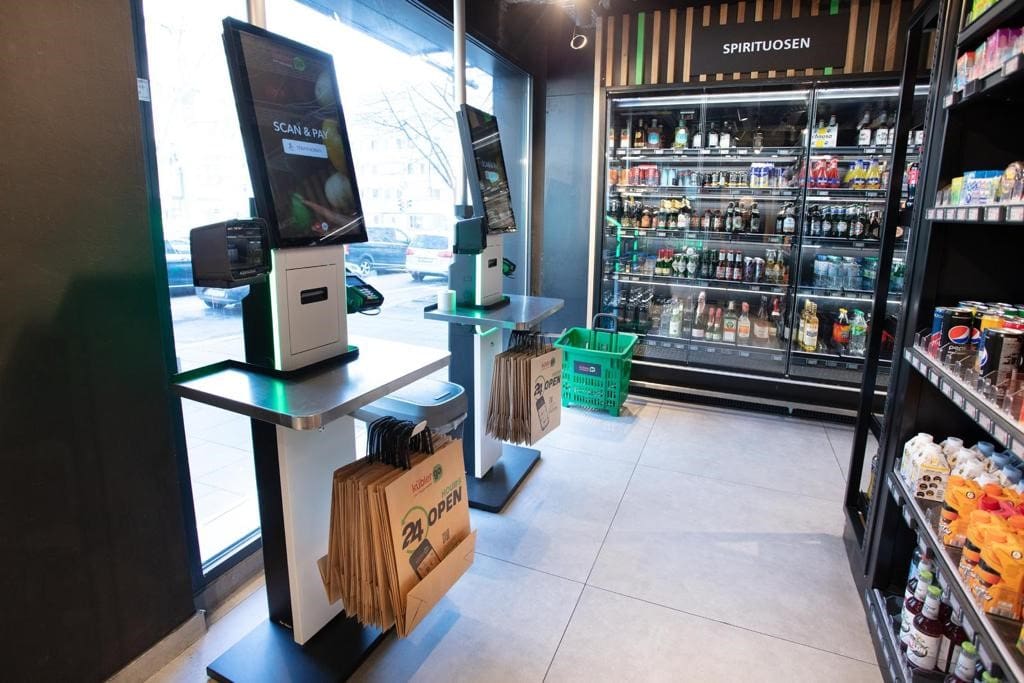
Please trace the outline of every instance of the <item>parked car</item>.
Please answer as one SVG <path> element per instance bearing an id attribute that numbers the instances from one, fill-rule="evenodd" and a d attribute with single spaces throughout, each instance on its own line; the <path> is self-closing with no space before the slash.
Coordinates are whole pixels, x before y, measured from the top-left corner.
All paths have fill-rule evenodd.
<path id="1" fill-rule="evenodd" d="M 248 285 L 227 289 L 208 287 L 197 287 L 195 291 L 196 296 L 210 308 L 219 309 L 229 309 L 241 311 L 241 303 L 250 290 Z M 356 269 L 346 263 L 346 273 L 357 273 Z"/>
<path id="2" fill-rule="evenodd" d="M 406 269 L 411 275 L 414 280 L 419 281 L 428 275 L 447 277 L 453 258 L 453 251 L 452 238 L 447 235 L 420 234 L 413 238 L 406 252 Z"/>
<path id="3" fill-rule="evenodd" d="M 193 274 L 191 260 L 190 244 L 188 240 L 165 240 L 164 241 L 169 289 L 172 296 L 176 295 L 189 294 L 193 292 Z"/>
<path id="4" fill-rule="evenodd" d="M 346 264 L 350 263 L 359 274 L 369 275 L 375 271 L 400 271 L 405 269 L 406 251 L 410 243 L 409 237 L 399 229 L 393 228 L 367 227 L 368 242 L 362 243 L 355 243 L 346 245 Z"/>

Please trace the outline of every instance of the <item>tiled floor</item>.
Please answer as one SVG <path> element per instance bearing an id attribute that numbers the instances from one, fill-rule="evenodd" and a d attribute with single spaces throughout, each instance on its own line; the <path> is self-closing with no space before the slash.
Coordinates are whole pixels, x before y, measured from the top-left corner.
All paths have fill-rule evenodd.
<path id="1" fill-rule="evenodd" d="M 846 428 L 797 419 L 631 399 L 622 418 L 566 409 L 561 428 L 540 444 L 544 458 L 502 515 L 472 512 L 478 538 L 476 563 L 407 640 L 389 636 L 357 673 L 357 680 L 417 681 L 876 681 L 880 679 L 864 617 L 845 558 L 841 497 L 852 432 Z M 202 681 L 206 664 L 265 617 L 265 592 L 255 584 L 250 595 L 211 627 L 208 635 L 157 675 L 159 681 Z"/>

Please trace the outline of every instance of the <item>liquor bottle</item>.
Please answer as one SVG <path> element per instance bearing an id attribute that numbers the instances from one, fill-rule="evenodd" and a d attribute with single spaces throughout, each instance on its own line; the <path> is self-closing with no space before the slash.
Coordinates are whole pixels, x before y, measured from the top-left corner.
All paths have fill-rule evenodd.
<path id="1" fill-rule="evenodd" d="M 751 339 L 752 327 L 749 312 L 749 303 L 745 301 L 741 305 L 741 312 L 737 321 L 736 336 L 738 344 L 746 345 L 750 345 Z"/>
<path id="2" fill-rule="evenodd" d="M 714 341 L 723 342 L 724 334 L 723 309 L 719 306 L 716 310 L 715 319 L 715 326 Z"/>
<path id="3" fill-rule="evenodd" d="M 920 569 L 914 589 L 914 594 L 910 597 L 905 599 L 901 615 L 901 623 L 899 636 L 901 649 L 906 650 L 911 632 L 913 620 L 920 611 L 927 595 L 927 591 L 934 579 L 933 573 L 927 569 Z"/>
<path id="4" fill-rule="evenodd" d="M 814 205 L 812 209 L 810 221 L 810 235 L 818 237 L 822 236 L 823 232 L 822 223 L 822 212 L 820 206 Z"/>
<path id="5" fill-rule="evenodd" d="M 853 309 L 854 317 L 850 324 L 849 354 L 864 357 L 866 350 L 867 323 L 863 312 L 858 309 Z"/>
<path id="6" fill-rule="evenodd" d="M 731 147 L 733 143 L 732 125 L 732 121 L 728 121 L 723 124 L 723 129 L 719 137 L 719 147 L 722 148 L 727 149 Z"/>
<path id="7" fill-rule="evenodd" d="M 693 148 L 697 149 L 702 148 L 704 140 L 704 133 L 703 124 L 698 124 L 696 131 L 692 138 Z"/>
<path id="8" fill-rule="evenodd" d="M 758 119 L 753 137 L 753 148 L 756 153 L 760 152 L 764 144 L 764 134 L 759 121 Z"/>
<path id="9" fill-rule="evenodd" d="M 759 346 L 768 346 L 770 335 L 769 330 L 770 324 L 767 311 L 767 295 L 762 295 L 759 306 L 753 325 L 753 340 L 755 344 Z"/>
<path id="10" fill-rule="evenodd" d="M 692 328 L 692 337 L 695 339 L 704 339 L 707 323 L 707 319 L 708 315 L 706 301 L 706 295 L 704 291 L 700 291 L 698 295 L 696 307 L 694 314 L 694 320 Z"/>
<path id="11" fill-rule="evenodd" d="M 733 232 L 733 221 L 735 210 L 735 206 L 733 202 L 729 202 L 725 213 L 724 222 L 724 230 L 727 232 Z"/>
<path id="12" fill-rule="evenodd" d="M 975 673 L 979 658 L 976 646 L 969 640 L 966 639 L 957 646 L 959 650 L 959 656 L 956 658 L 954 667 L 948 676 L 944 679 L 944 683 L 973 683 L 975 679 Z"/>
<path id="13" fill-rule="evenodd" d="M 821 221 L 821 237 L 835 237 L 834 209 L 830 206 L 825 206 L 822 212 Z"/>
<path id="14" fill-rule="evenodd" d="M 912 667 L 922 671 L 933 671 L 936 666 L 938 654 L 944 629 L 944 625 L 939 618 L 942 590 L 939 586 L 933 585 L 928 588 L 926 600 L 919 614 L 914 617 L 912 624 L 911 633 L 907 645 L 907 658 Z"/>
<path id="15" fill-rule="evenodd" d="M 860 205 L 852 205 L 847 209 L 848 219 L 848 239 L 855 240 L 863 239 L 866 231 L 866 218 Z"/>
<path id="16" fill-rule="evenodd" d="M 712 214 L 710 209 L 706 209 L 701 221 L 701 228 L 706 231 L 711 230 L 712 224 Z"/>
<path id="17" fill-rule="evenodd" d="M 760 211 L 757 202 L 753 201 L 751 207 L 750 213 L 749 232 L 752 233 L 757 234 L 761 233 L 761 224 Z"/>
<path id="18" fill-rule="evenodd" d="M 776 215 L 775 219 L 775 223 L 774 234 L 782 234 L 786 215 L 786 204 L 782 204 L 779 209 Z"/>
<path id="19" fill-rule="evenodd" d="M 847 216 L 847 208 L 842 206 L 841 206 L 836 209 L 837 216 L 834 225 L 834 229 L 835 237 L 840 238 L 845 238 L 848 236 L 849 228 L 849 224 Z"/>
<path id="20" fill-rule="evenodd" d="M 851 325 L 848 318 L 847 309 L 843 308 L 839 308 L 839 315 L 832 329 L 832 341 L 840 350 L 845 351 L 850 342 L 851 336 Z"/>
<path id="21" fill-rule="evenodd" d="M 674 148 L 687 148 L 689 145 L 689 130 L 685 122 L 684 113 L 680 111 L 678 124 L 675 130 L 673 145 Z"/>
<path id="22" fill-rule="evenodd" d="M 833 147 L 836 146 L 838 139 L 838 126 L 836 114 L 831 114 L 827 128 L 827 146 Z"/>
<path id="23" fill-rule="evenodd" d="M 661 129 L 659 126 L 657 118 L 653 118 L 650 126 L 647 130 L 646 139 L 646 147 L 648 148 L 657 149 L 661 147 Z"/>
<path id="24" fill-rule="evenodd" d="M 615 126 L 608 128 L 608 134 L 607 145 L 609 149 L 614 150 L 617 144 L 617 132 Z"/>
<path id="25" fill-rule="evenodd" d="M 783 222 L 783 234 L 791 235 L 796 233 L 795 206 L 791 203 L 787 203 L 784 208 L 785 214 Z"/>
<path id="26" fill-rule="evenodd" d="M 682 328 L 682 317 L 681 306 L 678 304 L 673 305 L 670 317 L 669 336 L 676 337 L 681 336 Z"/>
<path id="27" fill-rule="evenodd" d="M 770 316 L 769 341 L 771 345 L 777 346 L 779 339 L 785 339 L 785 335 L 783 323 L 783 316 L 781 308 L 781 298 L 777 296 L 772 299 L 772 308 Z"/>
<path id="28" fill-rule="evenodd" d="M 726 252 L 722 250 L 718 252 L 718 259 L 714 277 L 715 279 L 722 280 L 726 279 Z"/>
<path id="29" fill-rule="evenodd" d="M 705 339 L 708 341 L 716 341 L 717 325 L 717 318 L 719 309 L 715 307 L 711 307 L 709 311 L 707 329 L 706 327 Z"/>
<path id="30" fill-rule="evenodd" d="M 711 227 L 712 231 L 717 232 L 721 232 L 723 229 L 723 216 L 721 210 L 715 209 L 712 215 Z"/>
<path id="31" fill-rule="evenodd" d="M 880 239 L 881 226 L 880 219 L 880 212 L 876 211 L 871 214 L 868 230 L 868 237 L 872 239 Z"/>
<path id="32" fill-rule="evenodd" d="M 646 127 L 644 119 L 640 118 L 637 125 L 634 129 L 632 147 L 635 148 L 641 149 L 645 147 L 646 135 Z"/>
<path id="33" fill-rule="evenodd" d="M 719 147 L 719 137 L 718 126 L 717 122 L 712 122 L 710 130 L 708 134 L 707 147 L 711 148 L 715 148 Z"/>
<path id="34" fill-rule="evenodd" d="M 729 301 L 727 307 L 725 314 L 723 316 L 723 331 L 722 342 L 736 344 L 737 333 L 738 317 L 734 301 Z"/>
<path id="35" fill-rule="evenodd" d="M 801 333 L 799 343 L 801 350 L 807 352 L 814 352 L 817 350 L 818 322 L 816 311 L 816 303 L 807 299 L 802 317 Z"/>
<path id="36" fill-rule="evenodd" d="M 857 126 L 857 144 L 860 146 L 869 146 L 871 143 L 872 134 L 871 123 L 871 114 L 869 109 L 865 109 L 861 120 Z"/>
<path id="37" fill-rule="evenodd" d="M 873 125 L 874 131 L 874 137 L 873 144 L 876 146 L 884 146 L 888 144 L 888 121 L 886 112 L 881 111 L 878 118 L 875 121 Z"/>
<path id="38" fill-rule="evenodd" d="M 647 229 L 651 228 L 651 212 L 650 208 L 645 206 L 642 210 L 640 222 L 639 228 L 643 229 Z"/>
<path id="39" fill-rule="evenodd" d="M 733 216 L 733 221 L 731 229 L 733 233 L 740 233 L 744 232 L 744 226 L 746 210 L 745 204 L 740 200 L 737 204 Z"/>
<path id="40" fill-rule="evenodd" d="M 742 282 L 744 277 L 744 270 L 743 253 L 738 251 L 735 254 L 731 279 L 738 282 Z"/>
<path id="41" fill-rule="evenodd" d="M 621 149 L 625 149 L 630 147 L 631 140 L 631 136 L 629 128 L 627 126 L 623 126 L 619 132 L 619 142 L 618 147 Z"/>

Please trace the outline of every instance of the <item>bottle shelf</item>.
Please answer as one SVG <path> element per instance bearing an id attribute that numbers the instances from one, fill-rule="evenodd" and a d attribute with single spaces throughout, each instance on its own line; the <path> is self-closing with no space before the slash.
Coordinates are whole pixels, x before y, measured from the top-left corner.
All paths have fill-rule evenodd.
<path id="1" fill-rule="evenodd" d="M 986 76 L 966 83 L 963 92 L 951 92 L 944 98 L 943 103 L 946 109 L 957 109 L 983 101 L 990 101 L 994 98 L 1005 97 L 1020 91 L 1020 86 L 1024 81 L 1024 55 L 1016 55 L 1004 63 L 1000 69 Z"/>
<path id="2" fill-rule="evenodd" d="M 692 200 L 714 200 L 747 199 L 759 202 L 763 201 L 798 200 L 803 192 L 798 188 L 723 188 L 719 189 L 687 187 L 681 186 L 615 185 L 610 188 L 610 192 L 615 192 L 620 195 L 640 197 L 679 198 L 684 198 Z"/>
<path id="3" fill-rule="evenodd" d="M 915 683 L 897 639 L 896 630 L 899 624 L 895 624 L 887 606 L 887 596 L 878 589 L 865 589 L 865 598 L 868 609 L 868 616 L 875 631 L 881 634 L 883 656 L 889 672 L 889 679 L 895 683 Z M 892 596 L 902 602 L 902 596 Z"/>
<path id="4" fill-rule="evenodd" d="M 605 281 L 614 281 L 652 285 L 666 285 L 675 287 L 699 290 L 745 292 L 755 294 L 785 295 L 791 290 L 791 285 L 779 285 L 768 283 L 753 283 L 738 281 L 710 279 L 694 279 L 671 276 L 636 274 L 617 273 L 605 276 Z"/>
<path id="5" fill-rule="evenodd" d="M 828 250 L 843 249 L 849 250 L 874 252 L 880 249 L 881 242 L 877 239 L 851 239 L 840 237 L 826 237 L 803 235 L 801 239 L 801 249 L 814 250 L 806 252 L 808 256 L 813 256 L 815 252 L 822 253 Z M 906 241 L 897 243 L 896 250 L 906 250 Z"/>
<path id="6" fill-rule="evenodd" d="M 1000 224 L 1024 224 L 1024 204 L 997 204 L 993 205 L 965 206 L 937 206 L 926 210 L 925 216 L 927 220 L 936 222 Z"/>
<path id="7" fill-rule="evenodd" d="M 741 244 L 745 246 L 762 246 L 768 248 L 787 248 L 793 246 L 793 235 L 788 235 L 757 233 L 728 233 L 720 231 L 665 229 L 612 228 L 606 230 L 606 236 L 611 238 L 622 237 L 628 239 L 642 238 L 653 239 L 695 240 L 718 244 Z"/>
<path id="8" fill-rule="evenodd" d="M 861 356 L 821 351 L 809 352 L 798 349 L 794 346 L 790 352 L 793 359 L 806 366 L 822 366 L 828 368 L 839 368 L 860 371 L 866 359 Z M 884 359 L 879 359 L 880 366 L 884 367 L 891 366 L 891 361 Z"/>
<path id="9" fill-rule="evenodd" d="M 730 147 L 726 148 L 687 148 L 683 149 L 669 148 L 630 148 L 626 149 L 616 148 L 608 150 L 608 161 L 673 162 L 712 160 L 716 162 L 732 161 L 738 163 L 748 163 L 754 161 L 772 161 L 779 162 L 784 159 L 795 161 L 807 151 L 802 147 L 766 147 L 756 151 L 751 147 Z"/>
<path id="10" fill-rule="evenodd" d="M 958 570 L 962 552 L 960 548 L 945 546 L 938 530 L 942 502 L 919 499 L 913 496 L 897 472 L 888 472 L 886 479 L 887 487 L 894 500 L 901 508 L 905 520 L 912 529 L 916 529 L 932 551 L 939 572 L 945 579 L 953 598 L 963 610 L 964 626 L 970 636 L 979 635 L 979 652 L 983 662 L 997 662 L 1013 680 L 1024 681 L 1024 656 L 1014 648 L 1022 623 L 985 613 L 977 606 L 964 583 Z"/>
<path id="11" fill-rule="evenodd" d="M 852 160 L 860 159 L 866 156 L 890 156 L 893 152 L 893 145 L 869 145 L 863 146 L 819 147 L 810 149 L 810 159 L 828 157 L 834 157 Z M 907 146 L 907 160 L 920 156 L 921 145 Z"/>
<path id="12" fill-rule="evenodd" d="M 835 200 L 849 202 L 884 203 L 886 200 L 886 190 L 863 190 L 844 188 L 824 189 L 808 188 L 806 198 L 809 201 L 828 201 Z"/>
<path id="13" fill-rule="evenodd" d="M 798 297 L 803 298 L 826 299 L 845 301 L 860 301 L 869 303 L 874 300 L 874 290 L 835 289 L 821 288 L 810 286 L 800 286 L 796 288 Z M 888 304 L 899 304 L 901 300 L 901 293 L 891 292 L 887 298 Z"/>
<path id="14" fill-rule="evenodd" d="M 1000 0 L 974 21 L 965 26 L 957 36 L 957 48 L 974 47 L 991 32 L 1024 13 L 1024 5 L 1018 0 Z"/>
<path id="15" fill-rule="evenodd" d="M 904 357 L 920 375 L 926 379 L 985 431 L 1006 448 L 1020 450 L 1024 445 L 1024 427 L 996 404 L 985 396 L 960 375 L 960 369 L 947 366 L 930 355 L 921 345 L 921 341 L 931 335 L 918 334 L 915 346 L 904 349 Z"/>

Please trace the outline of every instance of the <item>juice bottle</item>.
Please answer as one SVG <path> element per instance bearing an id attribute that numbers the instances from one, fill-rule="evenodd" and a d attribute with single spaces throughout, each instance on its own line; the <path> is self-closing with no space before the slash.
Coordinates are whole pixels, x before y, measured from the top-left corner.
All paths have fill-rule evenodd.
<path id="1" fill-rule="evenodd" d="M 877 160 L 876 159 L 872 159 L 866 173 L 865 189 L 872 190 L 877 190 L 881 189 L 881 170 Z"/>
<path id="2" fill-rule="evenodd" d="M 931 571 L 923 569 L 919 571 L 914 594 L 905 600 L 901 616 L 901 623 L 899 636 L 901 649 L 906 650 L 908 645 L 914 618 L 919 614 L 927 596 L 927 592 L 935 577 Z"/>
<path id="3" fill-rule="evenodd" d="M 913 619 L 910 636 L 907 641 L 907 659 L 911 666 L 922 671 L 931 671 L 935 669 L 939 650 L 944 629 L 943 624 L 939 619 L 942 590 L 938 585 L 930 585 L 927 590 L 927 596 L 921 610 Z"/>
<path id="4" fill-rule="evenodd" d="M 972 683 L 975 679 L 975 671 L 979 659 L 976 646 L 971 642 L 966 639 L 958 645 L 959 655 L 956 659 L 954 667 L 950 674 L 944 679 L 944 683 Z"/>

